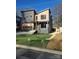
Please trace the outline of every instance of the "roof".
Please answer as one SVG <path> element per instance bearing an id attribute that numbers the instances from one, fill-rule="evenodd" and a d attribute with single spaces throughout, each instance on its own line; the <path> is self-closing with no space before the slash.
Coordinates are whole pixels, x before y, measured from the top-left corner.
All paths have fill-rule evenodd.
<path id="1" fill-rule="evenodd" d="M 21 17 L 22 17 L 21 11 L 22 12 L 34 11 L 36 15 L 37 14 L 41 13 L 47 10 L 49 10 L 50 14 L 51 12 L 49 8 L 43 10 L 39 12 L 36 12 L 35 9 L 29 9 L 25 8 L 21 8 L 16 10 L 16 14 Z"/>
<path id="2" fill-rule="evenodd" d="M 25 12 L 32 11 L 36 11 L 34 10 L 23 10 L 20 12 Z"/>
<path id="3" fill-rule="evenodd" d="M 19 8 L 21 9 L 16 9 L 19 10 L 21 12 L 26 12 L 31 11 L 35 11 L 35 9 L 31 8 Z"/>
<path id="4" fill-rule="evenodd" d="M 19 8 L 17 9 L 16 10 L 16 15 L 20 16 L 21 17 L 22 17 L 22 13 L 20 12 L 32 11 L 36 11 L 32 8 Z"/>
<path id="5" fill-rule="evenodd" d="M 37 13 L 38 14 L 44 12 L 44 11 L 49 10 L 50 14 L 51 12 L 49 8 L 48 8 L 46 9 L 45 9 Z"/>
<path id="6" fill-rule="evenodd" d="M 35 14 L 37 12 L 34 10 L 24 10 L 20 12 L 25 12 L 34 11 Z"/>

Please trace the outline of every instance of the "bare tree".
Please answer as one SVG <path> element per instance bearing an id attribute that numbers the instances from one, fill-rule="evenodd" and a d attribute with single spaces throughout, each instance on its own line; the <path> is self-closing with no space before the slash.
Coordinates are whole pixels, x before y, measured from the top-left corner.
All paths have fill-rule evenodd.
<path id="1" fill-rule="evenodd" d="M 58 4 L 60 5 L 57 5 L 54 7 L 53 12 L 54 16 L 52 17 L 55 17 L 55 24 L 53 24 L 57 27 L 61 27 L 62 25 L 62 4 Z"/>

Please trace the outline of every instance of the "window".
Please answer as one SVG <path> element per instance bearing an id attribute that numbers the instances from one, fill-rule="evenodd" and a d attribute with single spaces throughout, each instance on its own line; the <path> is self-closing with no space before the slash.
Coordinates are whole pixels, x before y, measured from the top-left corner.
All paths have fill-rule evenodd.
<path id="1" fill-rule="evenodd" d="M 41 19 L 46 19 L 46 15 L 41 15 Z"/>
<path id="2" fill-rule="evenodd" d="M 36 21 L 38 18 L 38 16 L 36 16 Z"/>
<path id="3" fill-rule="evenodd" d="M 41 23 L 41 28 L 46 28 L 46 21 L 45 23 Z"/>
<path id="4" fill-rule="evenodd" d="M 28 18 L 28 16 L 25 17 Z"/>
<path id="5" fill-rule="evenodd" d="M 32 17 L 31 15 L 30 17 Z"/>

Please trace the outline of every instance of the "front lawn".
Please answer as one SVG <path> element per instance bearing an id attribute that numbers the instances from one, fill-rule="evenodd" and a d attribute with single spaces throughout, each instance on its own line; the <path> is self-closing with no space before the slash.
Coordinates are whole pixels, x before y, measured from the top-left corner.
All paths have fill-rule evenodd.
<path id="1" fill-rule="evenodd" d="M 48 34 L 35 34 L 31 35 L 17 35 L 16 38 L 16 43 L 19 44 L 32 46 L 38 47 L 42 47 L 45 48 L 48 42 L 46 39 L 47 39 L 51 36 Z"/>

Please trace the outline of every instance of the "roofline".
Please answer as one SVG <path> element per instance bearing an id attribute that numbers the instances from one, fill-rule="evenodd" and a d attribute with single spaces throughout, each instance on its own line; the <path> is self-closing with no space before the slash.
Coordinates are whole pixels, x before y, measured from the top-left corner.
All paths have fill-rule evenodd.
<path id="1" fill-rule="evenodd" d="M 32 11 L 37 12 L 34 10 L 25 10 L 20 12 L 25 12 Z"/>
<path id="2" fill-rule="evenodd" d="M 45 9 L 37 13 L 38 14 L 44 12 L 44 11 L 49 10 L 50 14 L 51 12 L 49 8 L 48 8 L 46 9 Z"/>
<path id="3" fill-rule="evenodd" d="M 24 12 L 33 11 L 37 14 L 41 13 L 47 10 L 49 10 L 50 14 L 51 12 L 49 8 L 45 9 L 39 12 L 37 12 L 34 10 L 25 10 L 20 12 Z"/>

